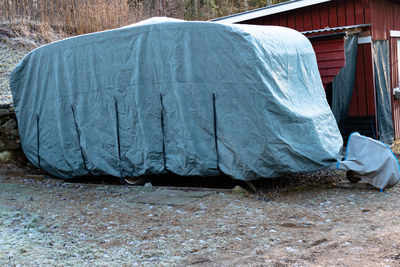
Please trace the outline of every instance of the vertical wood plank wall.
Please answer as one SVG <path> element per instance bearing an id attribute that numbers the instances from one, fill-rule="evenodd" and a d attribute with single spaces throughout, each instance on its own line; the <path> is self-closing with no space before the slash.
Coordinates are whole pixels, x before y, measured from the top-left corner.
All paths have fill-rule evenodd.
<path id="1" fill-rule="evenodd" d="M 394 98 L 392 92 L 393 88 L 397 87 L 399 83 L 398 70 L 398 64 L 396 64 L 398 51 L 397 50 L 397 38 L 390 38 L 390 30 L 400 30 L 400 4 L 392 1 L 382 0 L 371 0 L 371 12 L 372 26 L 371 28 L 373 40 L 389 40 L 390 48 L 390 57 L 391 73 L 390 77 L 391 81 L 390 95 L 392 96 L 392 109 L 395 134 L 395 138 L 400 138 L 400 100 Z"/>
<path id="2" fill-rule="evenodd" d="M 304 31 L 335 27 L 345 26 L 359 24 L 366 24 L 371 23 L 371 12 L 369 2 L 369 0 L 337 0 L 302 8 L 255 19 L 239 22 L 245 24 L 268 25 L 272 25 L 283 26 L 295 29 L 299 31 Z"/>
<path id="3" fill-rule="evenodd" d="M 331 40 L 320 40 L 311 42 L 313 46 L 314 50 L 316 54 L 317 62 L 323 85 L 326 89 L 327 84 L 331 83 L 338 74 L 342 67 L 345 66 L 345 56 L 344 37 Z"/>
<path id="4" fill-rule="evenodd" d="M 371 44 L 363 44 L 358 46 L 356 68 L 356 72 L 355 83 L 353 91 L 353 95 L 348 116 L 375 116 L 375 94 L 373 78 L 372 51 Z"/>

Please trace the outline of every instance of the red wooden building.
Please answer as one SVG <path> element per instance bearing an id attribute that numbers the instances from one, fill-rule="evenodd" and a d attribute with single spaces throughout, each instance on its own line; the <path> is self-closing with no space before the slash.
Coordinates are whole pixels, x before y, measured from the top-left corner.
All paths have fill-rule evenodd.
<path id="1" fill-rule="evenodd" d="M 345 131 L 358 131 L 363 134 L 378 138 L 388 134 L 400 139 L 400 100 L 395 97 L 394 92 L 399 87 L 400 65 L 400 0 L 293 0 L 286 2 L 213 20 L 215 21 L 233 23 L 265 25 L 275 25 L 289 27 L 301 32 L 310 39 L 314 47 L 321 76 L 327 95 L 329 103 L 332 96 L 332 83 L 346 64 L 347 49 L 345 51 L 346 41 L 351 36 L 356 34 L 355 55 L 354 62 L 347 62 L 355 68 L 354 82 L 350 81 L 351 86 L 346 113 L 346 119 L 339 124 L 344 135 L 349 134 Z M 334 90 L 342 89 L 334 86 Z M 390 142 L 386 137 L 382 139 Z M 335 90 L 333 94 L 340 93 Z"/>

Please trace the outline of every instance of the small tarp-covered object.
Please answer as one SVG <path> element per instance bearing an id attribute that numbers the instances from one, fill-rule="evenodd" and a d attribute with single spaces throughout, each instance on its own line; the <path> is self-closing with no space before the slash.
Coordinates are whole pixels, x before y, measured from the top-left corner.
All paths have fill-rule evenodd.
<path id="1" fill-rule="evenodd" d="M 70 38 L 41 47 L 28 54 L 17 66 L 11 75 L 10 81 L 23 149 L 28 159 L 35 165 L 54 175 L 66 178 L 90 174 L 98 175 L 107 174 L 119 177 L 137 177 L 143 175 L 171 172 L 181 175 L 211 176 L 223 173 L 242 180 L 252 180 L 262 177 L 276 177 L 283 173 L 315 171 L 326 168 L 337 159 L 342 146 L 342 139 L 334 117 L 328 105 L 317 66 L 316 58 L 311 43 L 301 34 L 288 28 L 245 25 L 229 25 L 206 22 L 191 22 L 164 19 L 152 20 L 127 27 Z"/>
<path id="2" fill-rule="evenodd" d="M 382 142 L 377 141 L 367 137 L 363 136 L 358 133 L 352 133 L 349 138 L 345 158 L 341 161 L 337 161 L 337 169 L 348 171 L 352 171 L 353 178 L 357 178 L 362 182 L 367 183 L 374 186 L 379 189 L 383 190 L 385 188 L 391 187 L 397 184 L 400 179 L 400 168 L 399 163 L 396 157 L 388 146 Z"/>

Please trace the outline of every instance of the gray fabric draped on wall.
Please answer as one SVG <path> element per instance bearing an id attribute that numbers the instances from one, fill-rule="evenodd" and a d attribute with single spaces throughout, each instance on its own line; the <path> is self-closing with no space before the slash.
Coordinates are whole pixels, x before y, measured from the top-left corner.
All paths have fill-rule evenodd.
<path id="1" fill-rule="evenodd" d="M 380 135 L 380 140 L 390 144 L 393 142 L 394 134 L 394 130 L 391 109 L 391 96 L 389 91 L 390 89 L 390 71 L 389 48 L 389 43 L 386 39 L 382 41 L 373 41 L 373 58 L 374 66 L 376 98 L 378 126 Z"/>
<path id="2" fill-rule="evenodd" d="M 355 77 L 357 54 L 358 38 L 358 34 L 354 34 L 347 37 L 345 45 L 345 49 L 346 65 L 341 69 L 339 73 L 334 79 L 332 83 L 332 110 L 338 124 L 341 125 L 345 119 L 349 110 L 350 105 L 353 92 Z"/>

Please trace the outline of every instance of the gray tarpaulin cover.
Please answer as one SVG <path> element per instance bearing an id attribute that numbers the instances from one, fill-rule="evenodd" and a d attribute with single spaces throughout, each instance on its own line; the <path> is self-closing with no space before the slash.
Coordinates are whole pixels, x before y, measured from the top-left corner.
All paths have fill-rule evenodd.
<path id="1" fill-rule="evenodd" d="M 390 80 L 390 69 L 389 44 L 389 40 L 385 40 L 381 41 L 374 41 L 372 46 L 373 50 L 373 60 L 374 64 L 375 84 L 376 96 L 377 116 L 380 139 L 388 144 L 392 144 L 394 137 L 394 129 L 393 124 L 391 107 Z"/>
<path id="2" fill-rule="evenodd" d="M 324 169 L 338 158 L 342 145 L 342 139 L 334 117 L 328 105 L 317 66 L 316 58 L 311 43 L 301 34 L 288 28 L 245 25 L 230 25 L 206 22 L 189 22 L 166 19 L 157 19 L 118 29 L 75 37 L 43 46 L 29 53 L 12 72 L 10 81 L 23 149 L 28 159 L 34 164 L 55 175 L 66 178 L 89 174 L 107 174 L 119 177 L 144 175 L 169 171 L 181 175 L 216 175 L 222 172 L 237 179 L 252 180 L 261 177 L 274 177 L 287 172 L 306 172 Z"/>
<path id="3" fill-rule="evenodd" d="M 341 69 L 339 73 L 334 79 L 332 83 L 332 110 L 337 122 L 340 126 L 345 120 L 348 113 L 352 98 L 355 79 L 356 65 L 357 58 L 358 38 L 358 34 L 354 34 L 348 36 L 346 40 L 345 47 L 345 51 L 346 65 Z"/>
<path id="4" fill-rule="evenodd" d="M 346 151 L 346 156 L 344 160 L 337 163 L 337 169 L 346 170 L 352 170 L 359 179 L 363 182 L 369 183 L 379 189 L 382 189 L 393 186 L 398 183 L 400 176 L 400 167 L 397 158 L 386 144 L 361 135 L 357 133 L 354 133 L 350 135 Z"/>

